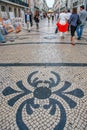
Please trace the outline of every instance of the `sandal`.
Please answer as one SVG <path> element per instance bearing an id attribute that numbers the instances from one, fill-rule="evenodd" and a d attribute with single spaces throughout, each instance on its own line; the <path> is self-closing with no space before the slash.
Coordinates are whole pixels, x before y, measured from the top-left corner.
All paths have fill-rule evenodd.
<path id="1" fill-rule="evenodd" d="M 74 46 L 76 44 L 74 43 L 70 43 Z"/>

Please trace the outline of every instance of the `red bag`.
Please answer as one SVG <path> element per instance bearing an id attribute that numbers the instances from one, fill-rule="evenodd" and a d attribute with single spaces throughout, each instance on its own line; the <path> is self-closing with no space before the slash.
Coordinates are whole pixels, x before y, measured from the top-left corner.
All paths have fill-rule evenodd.
<path id="1" fill-rule="evenodd" d="M 62 32 L 67 32 L 68 31 L 68 27 L 69 25 L 67 21 L 66 24 L 63 25 L 58 22 L 59 23 L 56 23 L 57 26 L 59 31 Z"/>

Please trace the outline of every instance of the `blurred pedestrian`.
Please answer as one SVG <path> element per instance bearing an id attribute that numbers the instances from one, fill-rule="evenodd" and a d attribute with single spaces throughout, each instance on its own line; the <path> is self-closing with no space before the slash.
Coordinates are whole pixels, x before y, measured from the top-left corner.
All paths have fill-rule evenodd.
<path id="1" fill-rule="evenodd" d="M 27 12 L 25 14 L 25 22 L 27 25 L 27 29 L 29 33 L 30 31 L 30 26 L 31 28 L 30 19 L 30 13 L 28 9 Z"/>
<path id="2" fill-rule="evenodd" d="M 55 16 L 56 21 L 58 21 L 59 15 L 60 14 L 56 13 Z"/>
<path id="3" fill-rule="evenodd" d="M 61 39 L 64 39 L 64 33 L 67 32 L 68 28 L 68 24 L 66 12 L 64 11 L 59 14 L 59 18 L 57 24 L 58 29 L 60 32 Z"/>
<path id="4" fill-rule="evenodd" d="M 86 23 L 87 14 L 87 10 L 86 12 L 83 5 L 81 6 L 80 7 L 80 11 L 79 15 L 81 23 L 77 28 L 76 30 L 78 38 L 78 40 L 80 40 L 82 36 L 83 30 Z"/>
<path id="5" fill-rule="evenodd" d="M 41 21 L 43 18 L 43 13 L 41 11 L 40 15 Z"/>
<path id="6" fill-rule="evenodd" d="M 4 37 L 1 32 L 1 29 L 0 31 L 0 41 L 1 43 L 5 43 L 6 42 Z"/>
<path id="7" fill-rule="evenodd" d="M 28 12 L 30 13 L 30 24 L 32 28 L 33 25 L 33 15 L 32 11 Z"/>
<path id="8" fill-rule="evenodd" d="M 77 22 L 79 18 L 79 15 L 77 13 L 77 8 L 73 8 L 72 13 L 69 20 L 69 24 L 71 25 L 71 44 L 74 45 L 75 45 L 75 38 L 74 40 L 75 33 L 77 26 Z"/>
<path id="9" fill-rule="evenodd" d="M 49 13 L 47 14 L 48 22 L 49 24 L 50 22 L 50 17 L 51 17 Z"/>
<path id="10" fill-rule="evenodd" d="M 52 13 L 52 24 L 54 21 L 54 13 Z"/>
<path id="11" fill-rule="evenodd" d="M 70 9 L 68 9 L 67 14 L 67 20 L 69 21 L 71 14 Z M 70 31 L 70 24 L 68 27 L 68 31 Z"/>
<path id="12" fill-rule="evenodd" d="M 36 24 L 36 28 L 39 29 L 39 11 L 36 11 L 34 15 L 34 19 Z"/>

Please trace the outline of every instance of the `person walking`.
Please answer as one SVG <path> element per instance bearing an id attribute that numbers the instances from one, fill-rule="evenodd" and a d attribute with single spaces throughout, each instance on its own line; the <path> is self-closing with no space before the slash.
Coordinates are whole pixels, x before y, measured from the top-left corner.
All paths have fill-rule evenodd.
<path id="1" fill-rule="evenodd" d="M 78 38 L 76 39 L 80 40 L 82 36 L 84 27 L 86 23 L 87 14 L 87 10 L 86 12 L 83 5 L 81 6 L 80 7 L 80 11 L 79 15 L 81 23 L 77 28 L 76 30 Z"/>
<path id="2" fill-rule="evenodd" d="M 74 40 L 75 33 L 77 26 L 77 22 L 79 18 L 79 15 L 77 13 L 77 8 L 73 8 L 72 13 L 69 20 L 69 23 L 71 27 L 71 44 L 74 45 L 75 45 L 75 38 Z"/>
<path id="3" fill-rule="evenodd" d="M 30 20 L 30 14 L 29 9 L 25 15 L 25 22 L 27 25 L 27 29 L 29 33 L 30 31 L 30 25 L 31 27 Z"/>
<path id="4" fill-rule="evenodd" d="M 35 22 L 36 24 L 36 28 L 39 29 L 39 11 L 36 11 L 34 17 Z"/>
<path id="5" fill-rule="evenodd" d="M 54 21 L 54 13 L 52 13 L 52 24 Z"/>
<path id="6" fill-rule="evenodd" d="M 33 25 L 33 14 L 30 10 L 29 15 L 30 13 L 30 24 L 32 28 Z"/>
<path id="7" fill-rule="evenodd" d="M 67 20 L 69 21 L 71 14 L 70 10 L 68 9 L 66 16 L 67 14 Z M 68 31 L 70 31 L 70 26 L 68 26 Z"/>
<path id="8" fill-rule="evenodd" d="M 49 24 L 50 22 L 50 17 L 51 17 L 49 13 L 47 14 L 48 22 Z"/>
<path id="9" fill-rule="evenodd" d="M 60 32 L 61 39 L 64 39 L 64 33 L 67 32 L 68 28 L 68 24 L 66 12 L 64 11 L 59 14 L 59 18 L 57 24 L 56 24 L 58 28 L 58 29 Z"/>
<path id="10" fill-rule="evenodd" d="M 55 16 L 56 21 L 58 21 L 59 15 L 60 14 L 56 13 Z"/>

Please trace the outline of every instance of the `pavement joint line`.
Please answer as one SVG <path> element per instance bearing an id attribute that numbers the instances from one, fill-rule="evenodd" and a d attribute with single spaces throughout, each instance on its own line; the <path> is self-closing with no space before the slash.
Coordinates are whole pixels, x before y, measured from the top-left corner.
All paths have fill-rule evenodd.
<path id="1" fill-rule="evenodd" d="M 6 43 L 0 44 L 0 46 L 4 46 L 15 45 L 21 45 L 25 44 L 23 45 L 28 44 L 28 45 L 35 44 L 48 44 L 46 45 L 50 44 L 54 44 L 52 45 L 57 44 L 65 44 L 66 45 L 72 43 L 70 42 L 22 42 L 24 43 L 19 42 L 15 43 L 14 42 L 10 43 Z M 78 43 L 77 41 L 76 45 L 87 45 L 86 41 L 85 43 Z M 49 39 L 48 38 L 48 40 L 49 40 Z"/>
<path id="2" fill-rule="evenodd" d="M 87 63 L 0 63 L 0 67 L 23 67 L 27 66 L 25 67 L 38 66 L 36 67 L 40 66 L 51 67 L 58 67 L 56 66 L 62 67 L 60 66 L 67 67 L 87 67 Z"/>

